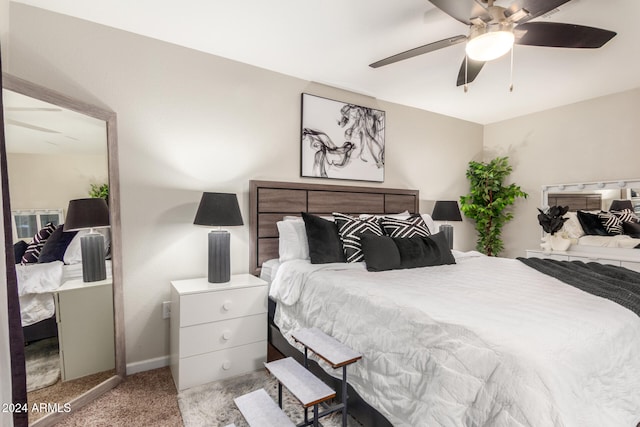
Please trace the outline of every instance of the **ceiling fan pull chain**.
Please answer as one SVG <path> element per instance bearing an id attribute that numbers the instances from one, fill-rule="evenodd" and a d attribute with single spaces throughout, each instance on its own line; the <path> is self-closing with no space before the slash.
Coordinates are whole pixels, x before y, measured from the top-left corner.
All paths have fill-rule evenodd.
<path id="1" fill-rule="evenodd" d="M 513 92 L 513 74 L 514 54 L 514 48 L 512 45 L 511 49 L 511 53 L 510 70 L 510 84 L 509 91 L 512 92 Z"/>
<path id="2" fill-rule="evenodd" d="M 467 93 L 468 91 L 468 83 L 467 79 L 468 69 L 468 55 L 465 54 L 465 77 L 464 92 Z"/>

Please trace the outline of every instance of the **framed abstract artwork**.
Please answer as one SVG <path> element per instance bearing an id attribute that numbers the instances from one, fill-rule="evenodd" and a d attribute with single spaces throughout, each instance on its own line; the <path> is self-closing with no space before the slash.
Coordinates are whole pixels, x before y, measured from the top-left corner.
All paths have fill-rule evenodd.
<path id="1" fill-rule="evenodd" d="M 307 177 L 384 182 L 385 145 L 385 112 L 379 110 L 302 93 L 301 146 L 301 177 Z"/>

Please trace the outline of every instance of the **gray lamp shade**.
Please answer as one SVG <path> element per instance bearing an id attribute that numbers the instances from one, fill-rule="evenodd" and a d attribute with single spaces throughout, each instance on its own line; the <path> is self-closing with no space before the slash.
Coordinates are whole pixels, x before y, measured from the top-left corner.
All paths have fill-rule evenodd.
<path id="1" fill-rule="evenodd" d="M 438 221 L 462 221 L 461 213 L 460 212 L 457 201 L 436 201 L 432 214 L 432 219 Z"/>
<path id="2" fill-rule="evenodd" d="M 629 209 L 633 211 L 634 209 L 633 205 L 631 201 L 632 200 L 615 200 L 611 202 L 610 210 L 613 211 L 621 211 L 625 209 Z"/>
<path id="3" fill-rule="evenodd" d="M 238 203 L 236 194 L 230 193 L 211 193 L 205 192 L 202 196 L 194 221 L 194 225 L 215 226 L 236 226 L 243 225 L 243 222 Z M 208 281 L 211 283 L 227 283 L 230 279 L 230 233 L 224 230 L 213 230 L 209 233 L 208 240 Z"/>
<path id="4" fill-rule="evenodd" d="M 64 231 L 72 231 L 84 229 L 107 227 L 109 226 L 109 208 L 104 199 L 100 198 L 73 199 L 69 203 L 64 225 Z"/>
<path id="5" fill-rule="evenodd" d="M 230 193 L 213 193 L 205 192 L 202 196 L 194 221 L 194 225 L 213 226 L 236 226 L 243 225 L 243 222 L 238 203 L 236 194 Z"/>

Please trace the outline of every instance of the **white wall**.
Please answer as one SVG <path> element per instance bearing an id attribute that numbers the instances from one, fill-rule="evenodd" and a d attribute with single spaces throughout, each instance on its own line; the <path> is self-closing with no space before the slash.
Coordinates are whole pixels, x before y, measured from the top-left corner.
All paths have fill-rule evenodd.
<path id="1" fill-rule="evenodd" d="M 69 200 L 89 197 L 90 185 L 95 184 L 99 185 L 108 182 L 107 165 L 106 155 L 84 155 L 24 154 L 8 154 L 8 160 L 9 183 L 12 209 L 49 209 L 62 208 L 66 212 Z"/>
<path id="2" fill-rule="evenodd" d="M 475 124 L 343 91 L 60 15 L 14 3 L 11 7 L 11 49 L 10 73 L 66 94 L 117 112 L 120 165 L 124 271 L 125 325 L 128 364 L 168 355 L 168 322 L 161 319 L 160 302 L 169 299 L 170 280 L 206 275 L 206 229 L 191 225 L 202 191 L 238 192 L 243 215 L 248 225 L 248 180 L 253 179 L 300 181 L 299 161 L 300 93 L 305 92 L 385 110 L 387 114 L 385 187 L 415 188 L 420 190 L 422 210 L 429 213 L 434 199 L 456 199 L 468 189 L 464 174 L 469 160 L 482 158 L 482 126 Z M 232 272 L 247 272 L 249 231 L 247 226 L 232 229 Z M 471 250 L 475 239 L 471 224 L 456 224 L 456 247 Z M 368 185 L 356 182 L 330 181 L 334 184 Z"/>
<path id="3" fill-rule="evenodd" d="M 621 93 L 589 100 L 485 126 L 484 133 L 485 158 L 508 154 L 515 169 L 510 179 L 521 186 L 530 196 L 528 200 L 516 202 L 515 218 L 505 229 L 506 250 L 504 256 L 523 256 L 526 248 L 538 248 L 541 230 L 538 224 L 536 207 L 541 205 L 541 186 L 547 184 L 586 182 L 640 178 L 640 145 L 637 138 L 640 133 L 640 88 Z"/>

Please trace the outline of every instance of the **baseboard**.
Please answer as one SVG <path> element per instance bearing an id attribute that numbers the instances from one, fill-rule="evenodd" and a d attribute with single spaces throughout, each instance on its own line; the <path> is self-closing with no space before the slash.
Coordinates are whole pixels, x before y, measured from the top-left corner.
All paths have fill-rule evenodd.
<path id="1" fill-rule="evenodd" d="M 162 356 L 160 357 L 154 358 L 136 362 L 128 363 L 126 366 L 126 374 L 129 375 L 154 369 L 165 367 L 170 365 L 170 356 Z"/>

